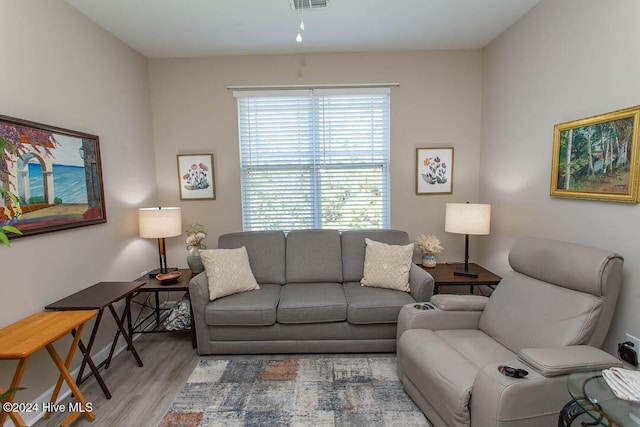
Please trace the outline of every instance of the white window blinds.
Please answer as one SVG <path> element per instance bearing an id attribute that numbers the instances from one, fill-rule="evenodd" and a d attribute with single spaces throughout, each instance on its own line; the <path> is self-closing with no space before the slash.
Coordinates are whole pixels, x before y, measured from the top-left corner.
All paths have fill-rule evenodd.
<path id="1" fill-rule="evenodd" d="M 235 92 L 238 100 L 243 226 L 245 230 L 328 228 L 334 229 L 389 228 L 389 88 L 361 90 L 253 92 Z"/>

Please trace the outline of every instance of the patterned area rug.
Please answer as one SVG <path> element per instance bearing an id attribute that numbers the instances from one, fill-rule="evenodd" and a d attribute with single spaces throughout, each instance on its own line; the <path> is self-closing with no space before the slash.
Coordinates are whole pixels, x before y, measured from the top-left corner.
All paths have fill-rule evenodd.
<path id="1" fill-rule="evenodd" d="M 352 426 L 430 426 L 425 417 L 404 391 L 396 373 L 396 358 L 337 358 L 270 360 L 201 360 L 158 425 L 162 427 L 177 426 Z"/>

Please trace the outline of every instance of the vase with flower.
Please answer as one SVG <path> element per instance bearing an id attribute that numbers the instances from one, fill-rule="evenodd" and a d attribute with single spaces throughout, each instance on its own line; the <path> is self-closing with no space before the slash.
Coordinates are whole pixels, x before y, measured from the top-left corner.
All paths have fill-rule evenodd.
<path id="1" fill-rule="evenodd" d="M 207 248 L 202 243 L 207 234 L 203 225 L 199 224 L 191 224 L 186 226 L 185 230 L 187 235 L 186 243 L 188 244 L 187 248 L 188 252 L 187 257 L 187 263 L 192 273 L 197 274 L 203 271 L 204 267 L 202 261 L 199 250 Z"/>
<path id="2" fill-rule="evenodd" d="M 426 267 L 431 268 L 435 267 L 437 262 L 436 254 L 441 253 L 443 248 L 439 239 L 435 236 L 430 234 L 428 235 L 420 234 L 416 239 L 416 243 L 420 246 L 422 253 L 422 265 Z"/>

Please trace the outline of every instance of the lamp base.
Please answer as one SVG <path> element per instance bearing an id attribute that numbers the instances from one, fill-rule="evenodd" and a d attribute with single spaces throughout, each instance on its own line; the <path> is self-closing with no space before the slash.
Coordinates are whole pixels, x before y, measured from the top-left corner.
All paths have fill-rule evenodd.
<path id="1" fill-rule="evenodd" d="M 460 276 L 473 277 L 478 277 L 478 273 L 473 271 L 463 270 L 457 270 L 452 274 Z"/>
<path id="2" fill-rule="evenodd" d="M 157 268 L 149 272 L 149 278 L 154 278 L 159 274 L 165 274 L 169 272 L 176 271 L 179 269 L 176 267 L 169 267 L 165 270 L 167 271 L 162 272 L 160 268 Z"/>

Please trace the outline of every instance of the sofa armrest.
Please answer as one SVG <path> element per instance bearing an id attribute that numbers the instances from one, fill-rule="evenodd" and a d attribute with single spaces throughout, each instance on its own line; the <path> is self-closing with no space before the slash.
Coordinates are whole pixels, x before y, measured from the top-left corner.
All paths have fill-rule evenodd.
<path id="1" fill-rule="evenodd" d="M 477 329 L 479 321 L 482 311 L 472 311 L 468 310 L 454 311 L 444 311 L 432 305 L 434 304 L 427 304 L 432 308 L 426 309 L 416 308 L 416 305 L 425 305 L 423 304 L 406 304 L 401 310 L 398 317 L 397 328 L 397 339 L 407 330 L 412 329 L 427 329 L 431 330 L 454 329 Z"/>
<path id="2" fill-rule="evenodd" d="M 552 348 L 528 348 L 520 350 L 518 357 L 519 361 L 529 366 L 545 377 L 552 377 L 562 375 L 567 375 L 574 372 L 587 371 L 595 371 L 605 369 L 614 366 L 622 366 L 622 363 L 615 357 L 595 347 L 584 345 L 572 346 Z"/>
<path id="3" fill-rule="evenodd" d="M 191 279 L 189 283 L 189 291 L 190 299 L 193 315 L 192 326 L 195 327 L 198 346 L 202 343 L 208 342 L 208 334 L 207 327 L 205 323 L 204 313 L 206 305 L 210 302 L 209 297 L 208 280 L 206 272 L 202 272 Z"/>
<path id="4" fill-rule="evenodd" d="M 412 263 L 411 266 L 409 278 L 410 295 L 418 302 L 428 301 L 433 294 L 434 286 L 434 279 L 430 274 L 423 269 Z"/>

